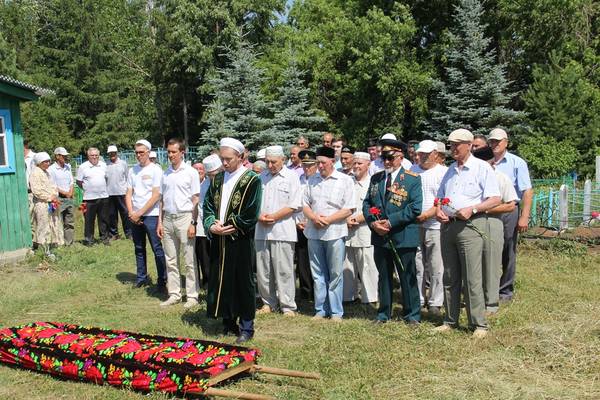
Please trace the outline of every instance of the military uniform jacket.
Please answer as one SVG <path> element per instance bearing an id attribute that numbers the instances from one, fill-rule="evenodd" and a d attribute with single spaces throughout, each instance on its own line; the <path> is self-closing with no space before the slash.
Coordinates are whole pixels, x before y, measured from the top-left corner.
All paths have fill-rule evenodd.
<path id="1" fill-rule="evenodd" d="M 369 212 L 372 207 L 378 208 L 381 212 L 379 219 L 389 219 L 391 226 L 390 234 L 381 236 L 372 230 L 372 245 L 382 247 L 389 247 L 388 238 L 391 238 L 396 248 L 410 248 L 419 246 L 419 228 L 416 222 L 416 217 L 422 213 L 422 196 L 421 179 L 417 174 L 401 167 L 395 179 L 386 192 L 386 174 L 384 170 L 372 175 L 367 195 L 363 203 L 363 213 L 370 228 L 372 223 L 378 219 Z"/>

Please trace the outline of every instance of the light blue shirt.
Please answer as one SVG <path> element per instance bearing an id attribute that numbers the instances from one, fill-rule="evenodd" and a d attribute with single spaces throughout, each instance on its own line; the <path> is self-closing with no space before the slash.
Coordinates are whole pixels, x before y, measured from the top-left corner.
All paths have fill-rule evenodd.
<path id="1" fill-rule="evenodd" d="M 453 216 L 456 210 L 466 207 L 471 207 L 481 203 L 486 199 L 490 197 L 500 196 L 499 188 L 495 172 L 488 163 L 470 155 L 460 170 L 456 161 L 450 165 L 441 182 L 437 195 L 438 198 L 449 198 L 450 202 L 449 207 L 444 207 L 444 211 L 448 216 Z"/>
<path id="2" fill-rule="evenodd" d="M 530 177 L 527 164 L 523 159 L 509 152 L 505 152 L 504 157 L 499 161 L 495 163 L 496 169 L 504 173 L 510 180 L 514 187 L 520 202 L 523 192 L 532 188 Z"/>
<path id="3" fill-rule="evenodd" d="M 48 169 L 48 171 L 52 180 L 56 185 L 60 191 L 65 192 L 69 192 L 74 183 L 70 164 L 65 163 L 64 167 L 60 167 L 55 161 Z"/>

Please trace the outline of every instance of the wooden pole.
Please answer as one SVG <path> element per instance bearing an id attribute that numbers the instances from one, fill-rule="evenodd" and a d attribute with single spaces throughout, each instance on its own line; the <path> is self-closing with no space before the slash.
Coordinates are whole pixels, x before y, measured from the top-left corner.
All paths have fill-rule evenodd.
<path id="1" fill-rule="evenodd" d="M 275 400 L 275 398 L 271 396 L 243 392 L 228 390 L 218 389 L 210 387 L 204 393 L 205 395 L 210 396 L 224 397 L 237 399 L 248 400 Z"/>
<path id="2" fill-rule="evenodd" d="M 295 377 L 310 379 L 321 379 L 321 375 L 319 373 L 298 371 L 294 370 L 285 369 L 263 366 L 259 365 L 255 365 L 252 369 L 253 372 L 259 372 L 276 375 Z"/>

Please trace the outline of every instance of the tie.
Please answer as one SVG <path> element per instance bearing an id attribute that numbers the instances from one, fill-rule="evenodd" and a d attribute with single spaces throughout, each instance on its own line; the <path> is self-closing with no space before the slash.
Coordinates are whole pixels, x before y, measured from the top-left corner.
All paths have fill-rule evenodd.
<path id="1" fill-rule="evenodd" d="M 387 175 L 385 189 L 385 194 L 386 200 L 390 195 L 390 191 L 388 190 L 391 186 L 392 180 L 392 174 L 390 173 L 388 174 Z"/>

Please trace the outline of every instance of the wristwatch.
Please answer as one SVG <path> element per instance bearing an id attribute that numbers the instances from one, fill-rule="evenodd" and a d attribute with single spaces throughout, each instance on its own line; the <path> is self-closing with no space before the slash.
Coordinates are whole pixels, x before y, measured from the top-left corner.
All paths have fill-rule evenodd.
<path id="1" fill-rule="evenodd" d="M 472 215 L 473 215 L 477 214 L 478 210 L 475 208 L 473 208 L 472 211 Z"/>
<path id="2" fill-rule="evenodd" d="M 191 221 L 191 225 L 194 226 L 196 226 L 197 225 L 197 221 Z"/>

